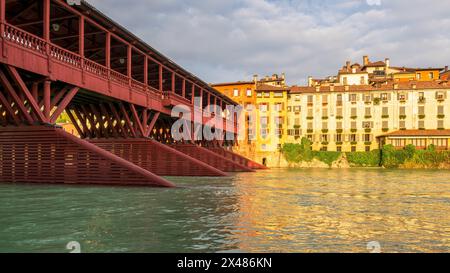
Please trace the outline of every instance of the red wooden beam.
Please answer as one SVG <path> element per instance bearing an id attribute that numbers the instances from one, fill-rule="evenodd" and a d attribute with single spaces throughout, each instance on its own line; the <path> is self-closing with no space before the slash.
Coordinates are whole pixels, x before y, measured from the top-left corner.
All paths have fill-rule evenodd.
<path id="1" fill-rule="evenodd" d="M 126 124 L 130 131 L 133 136 L 133 137 L 137 137 L 137 134 L 134 128 L 132 123 L 131 122 L 130 117 L 129 117 L 127 112 L 123 104 L 121 102 L 120 104 L 120 108 L 125 120 L 125 124 Z"/>
<path id="2" fill-rule="evenodd" d="M 105 123 L 103 117 L 97 110 L 93 104 L 91 104 L 89 105 L 91 110 L 92 116 L 96 118 L 96 120 L 99 125 L 99 129 L 100 135 L 98 136 L 104 136 L 109 139 L 109 135 L 105 127 Z"/>
<path id="3" fill-rule="evenodd" d="M 124 128 L 122 124 L 122 120 L 119 115 L 116 109 L 116 108 L 113 103 L 110 103 L 108 104 L 111 110 L 111 111 L 117 122 L 117 127 L 119 127 L 120 131 L 121 131 L 124 138 L 128 138 L 128 135 Z"/>
<path id="4" fill-rule="evenodd" d="M 19 118 L 18 117 L 15 113 L 15 112 L 12 108 L 10 103 L 9 102 L 3 94 L 4 93 L 0 92 L 0 102 L 1 102 L 3 107 L 12 119 L 17 126 L 20 122 Z"/>
<path id="5" fill-rule="evenodd" d="M 92 133 L 95 133 L 95 135 L 98 139 L 99 138 L 101 137 L 101 133 L 97 126 L 98 121 L 95 121 L 93 117 L 91 116 L 91 112 L 83 105 L 81 105 L 81 108 L 85 116 L 89 122 L 91 126 Z"/>
<path id="6" fill-rule="evenodd" d="M 84 137 L 87 137 L 92 138 L 92 133 L 90 129 L 88 128 L 87 124 L 87 120 L 81 115 L 80 111 L 76 108 L 73 109 L 74 112 L 81 124 L 85 133 L 84 132 Z"/>
<path id="7" fill-rule="evenodd" d="M 50 123 L 55 123 L 58 118 L 68 105 L 79 90 L 79 88 L 77 87 L 73 87 L 67 94 L 62 101 L 61 101 L 56 110 L 53 114 L 50 120 Z"/>
<path id="8" fill-rule="evenodd" d="M 14 89 L 4 73 L 4 72 L 0 70 L 0 80 L 5 88 L 5 89 L 9 94 L 12 98 L 16 105 L 18 107 L 29 124 L 33 124 L 34 120 L 28 112 L 28 109 L 25 107 L 24 103 L 16 93 Z M 38 112 L 42 114 L 40 111 Z"/>
<path id="9" fill-rule="evenodd" d="M 32 108 L 38 117 L 41 122 L 48 122 L 44 115 L 41 111 L 37 103 L 24 82 L 15 67 L 10 66 L 6 66 L 6 67 L 8 71 L 19 88 L 24 94 L 29 102 Z M 8 80 L 7 79 L 5 74 L 4 74 L 2 70 L 0 74 L 1 76 L 3 81 L 6 80 L 6 83 L 12 88 L 12 87 Z"/>
<path id="10" fill-rule="evenodd" d="M 160 112 L 157 112 L 153 117 L 151 122 L 147 129 L 145 136 L 148 137 L 149 137 L 158 119 L 160 115 Z"/>
<path id="11" fill-rule="evenodd" d="M 66 112 L 68 116 L 78 133 L 83 139 L 84 137 L 85 139 L 86 135 L 81 128 L 80 128 L 77 120 L 73 115 L 70 109 L 66 109 L 68 110 Z"/>
<path id="12" fill-rule="evenodd" d="M 135 124 L 136 124 L 142 136 L 144 136 L 146 132 L 144 129 L 139 117 L 139 116 L 134 105 L 130 103 L 130 108 L 132 112 Z"/>

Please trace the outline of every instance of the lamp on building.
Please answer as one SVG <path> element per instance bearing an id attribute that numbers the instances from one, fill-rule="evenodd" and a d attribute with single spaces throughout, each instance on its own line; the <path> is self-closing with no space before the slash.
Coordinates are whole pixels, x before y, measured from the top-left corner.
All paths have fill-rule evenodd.
<path id="1" fill-rule="evenodd" d="M 56 23 L 54 23 L 53 25 L 52 23 L 52 28 L 55 32 L 59 32 L 60 29 L 60 25 Z"/>
<path id="2" fill-rule="evenodd" d="M 123 65 L 124 63 L 125 65 L 125 59 L 124 58 L 120 58 L 119 61 L 119 63 Z"/>

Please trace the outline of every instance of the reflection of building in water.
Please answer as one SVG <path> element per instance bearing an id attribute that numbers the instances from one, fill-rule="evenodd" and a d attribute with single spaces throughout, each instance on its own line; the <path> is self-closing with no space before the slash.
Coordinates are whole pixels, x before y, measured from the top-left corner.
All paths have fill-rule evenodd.
<path id="1" fill-rule="evenodd" d="M 420 243 L 419 234 L 423 235 L 424 230 L 440 230 L 439 227 L 448 216 L 444 211 L 447 205 L 439 203 L 433 203 L 426 207 L 415 206 L 410 202 L 421 202 L 419 197 L 434 198 L 429 192 L 430 187 L 435 188 L 430 182 L 421 185 L 409 180 L 411 176 L 407 173 L 404 181 L 401 173 L 396 174 L 398 181 L 391 183 L 379 183 L 386 178 L 386 174 L 381 170 L 335 170 L 330 173 L 319 170 L 285 171 L 270 171 L 255 175 L 243 175 L 235 185 L 238 196 L 239 212 L 234 224 L 237 230 L 231 235 L 230 239 L 239 243 L 238 247 L 243 251 L 258 252 L 367 252 L 366 244 L 374 240 L 382 243 L 384 251 L 399 250 L 399 246 L 388 245 L 392 242 L 406 241 L 405 250 L 426 251 L 428 246 Z M 448 230 L 428 234 L 431 238 L 442 239 Z M 433 209 L 438 209 L 435 216 Z M 441 242 L 448 247 L 449 243 Z"/>

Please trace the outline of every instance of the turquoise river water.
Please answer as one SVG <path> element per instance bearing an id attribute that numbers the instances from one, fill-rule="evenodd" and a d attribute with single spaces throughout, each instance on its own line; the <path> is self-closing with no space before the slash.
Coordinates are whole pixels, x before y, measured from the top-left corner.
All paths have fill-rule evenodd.
<path id="1" fill-rule="evenodd" d="M 79 243 L 82 252 L 369 252 L 367 244 L 375 240 L 383 252 L 450 252 L 450 171 L 425 171 L 366 169 L 336 170 L 297 170 L 275 169 L 261 172 L 236 174 L 228 178 L 170 178 L 181 188 L 167 189 L 124 187 L 62 186 L 42 185 L 0 184 L 0 252 L 70 252 L 65 248 L 69 242 L 75 241 Z"/>

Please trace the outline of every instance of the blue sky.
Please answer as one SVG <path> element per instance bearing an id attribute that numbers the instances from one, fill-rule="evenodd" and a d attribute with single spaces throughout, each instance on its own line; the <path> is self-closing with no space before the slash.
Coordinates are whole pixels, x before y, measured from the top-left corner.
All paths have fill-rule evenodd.
<path id="1" fill-rule="evenodd" d="M 337 69 L 348 60 L 361 63 L 363 55 L 369 55 L 372 60 L 383 60 L 387 57 L 391 58 L 392 65 L 417 67 L 444 66 L 450 64 L 450 1 L 432 0 L 236 0 L 87 0 L 93 5 L 119 23 L 126 27 L 155 48 L 188 70 L 210 83 L 251 79 L 253 73 L 262 76 L 285 72 L 289 84 L 304 84 L 308 76 L 321 77 L 336 74 Z"/>

